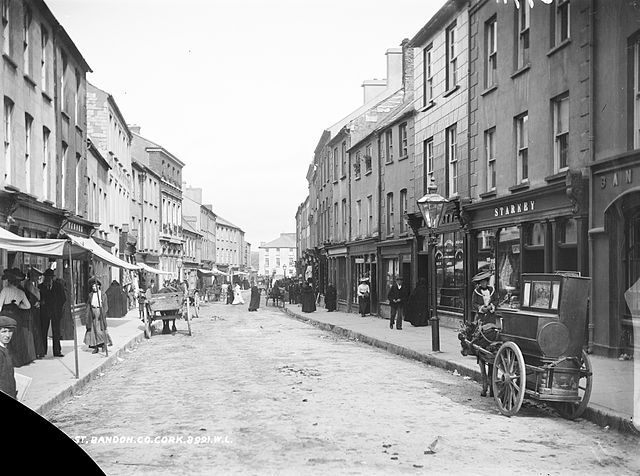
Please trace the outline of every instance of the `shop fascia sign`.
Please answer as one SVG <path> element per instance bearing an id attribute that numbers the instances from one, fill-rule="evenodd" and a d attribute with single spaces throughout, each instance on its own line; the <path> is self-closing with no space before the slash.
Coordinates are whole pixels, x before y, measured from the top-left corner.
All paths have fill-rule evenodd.
<path id="1" fill-rule="evenodd" d="M 501 217 L 511 215 L 521 214 L 535 211 L 536 200 L 527 200 L 525 201 L 508 204 L 494 208 L 494 217 Z"/>
<path id="2" fill-rule="evenodd" d="M 633 177 L 632 170 L 630 167 L 629 169 L 621 170 L 614 171 L 611 177 L 610 183 L 607 179 L 609 178 L 605 175 L 600 177 L 600 188 L 604 189 L 608 187 L 606 186 L 617 187 L 621 184 L 619 183 L 630 184 L 633 182 Z"/>

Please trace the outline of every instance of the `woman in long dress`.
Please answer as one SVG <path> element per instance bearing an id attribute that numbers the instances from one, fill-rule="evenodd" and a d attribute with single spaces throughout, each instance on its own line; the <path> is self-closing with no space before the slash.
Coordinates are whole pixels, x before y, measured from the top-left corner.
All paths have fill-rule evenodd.
<path id="1" fill-rule="evenodd" d="M 301 294 L 302 312 L 313 312 L 316 310 L 315 297 L 315 292 L 312 285 L 312 278 L 309 278 L 307 282 L 302 286 Z"/>
<path id="2" fill-rule="evenodd" d="M 5 270 L 2 277 L 3 283 L 3 287 L 0 293 L 0 305 L 3 314 L 14 319 L 17 323 L 16 329 L 8 346 L 12 356 L 14 366 L 19 367 L 29 363 L 36 359 L 36 354 L 30 312 L 31 305 L 24 291 L 18 287 L 25 276 L 19 269 L 14 268 Z"/>
<path id="3" fill-rule="evenodd" d="M 33 268 L 28 273 L 28 278 L 23 283 L 23 288 L 32 308 L 30 309 L 36 359 L 44 358 L 46 352 L 44 347 L 45 339 L 42 335 L 42 326 L 40 314 L 40 297 L 39 280 L 41 274 Z"/>
<path id="4" fill-rule="evenodd" d="M 237 282 L 234 288 L 234 296 L 232 304 L 234 305 L 243 304 L 245 303 L 242 296 L 241 292 L 241 288 L 239 284 Z"/>
<path id="5" fill-rule="evenodd" d="M 254 285 L 251 288 L 251 295 L 250 302 L 248 310 L 251 311 L 255 311 L 259 308 L 260 302 L 260 290 L 256 284 L 252 284 Z"/>
<path id="6" fill-rule="evenodd" d="M 326 290 L 325 297 L 325 307 L 328 312 L 336 311 L 337 295 L 337 291 L 335 287 L 332 283 L 329 283 Z"/>
<path id="7" fill-rule="evenodd" d="M 93 349 L 94 354 L 99 352 L 101 346 L 104 350 L 106 345 L 113 345 L 107 329 L 106 319 L 108 308 L 108 302 L 105 293 L 100 290 L 100 281 L 95 278 L 91 278 L 88 283 L 90 287 L 90 292 L 88 298 L 86 307 L 85 320 L 86 331 L 84 339 L 84 343 L 89 347 Z"/>

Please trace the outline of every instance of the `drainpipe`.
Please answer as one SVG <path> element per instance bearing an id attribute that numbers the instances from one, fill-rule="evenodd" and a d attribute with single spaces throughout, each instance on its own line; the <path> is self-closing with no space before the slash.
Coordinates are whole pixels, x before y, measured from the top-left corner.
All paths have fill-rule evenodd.
<path id="1" fill-rule="evenodd" d="M 595 89 L 593 83 L 594 79 L 595 41 L 595 23 L 596 0 L 591 0 L 588 10 L 589 20 L 588 36 L 589 74 L 588 88 L 589 100 L 589 126 L 591 138 L 590 151 L 590 163 L 595 162 L 595 152 L 594 148 L 595 138 L 595 122 L 593 114 L 595 101 L 594 94 Z M 595 289 L 595 284 L 592 278 L 590 285 L 590 301 L 588 306 L 589 312 L 587 353 L 592 353 L 594 342 L 594 331 L 595 327 L 594 318 L 594 310 L 591 304 Z M 589 256 L 589 272 L 590 276 L 594 276 L 593 262 L 594 250 L 594 244 L 592 236 L 587 232 L 588 236 Z M 589 177 L 588 183 L 589 189 L 589 206 L 588 227 L 590 230 L 593 226 L 592 216 L 593 192 Z"/>

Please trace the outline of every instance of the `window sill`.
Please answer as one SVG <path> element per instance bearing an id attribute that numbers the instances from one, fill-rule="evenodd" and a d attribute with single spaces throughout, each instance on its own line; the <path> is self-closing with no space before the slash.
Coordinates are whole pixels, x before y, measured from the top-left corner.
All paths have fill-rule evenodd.
<path id="1" fill-rule="evenodd" d="M 342 175 L 340 178 L 340 180 L 345 180 L 346 179 L 346 175 Z"/>
<path id="2" fill-rule="evenodd" d="M 386 239 L 393 239 L 394 237 L 394 233 L 390 233 L 386 234 Z"/>
<path id="3" fill-rule="evenodd" d="M 358 175 L 356 176 L 355 176 L 354 180 L 357 181 L 361 179 L 361 177 L 362 176 Z"/>
<path id="4" fill-rule="evenodd" d="M 418 109 L 418 112 L 425 112 L 434 107 L 435 105 L 435 103 L 432 99 L 429 103 L 422 107 L 423 108 Z"/>
<path id="5" fill-rule="evenodd" d="M 494 189 L 480 194 L 479 193 L 479 197 L 482 199 L 492 198 L 497 196 L 497 191 Z"/>
<path id="6" fill-rule="evenodd" d="M 14 70 L 17 69 L 17 64 L 8 54 L 4 53 L 2 55 L 4 59 Z"/>
<path id="7" fill-rule="evenodd" d="M 388 165 L 393 164 L 393 160 L 388 160 L 390 161 L 386 161 L 385 164 L 386 165 Z"/>
<path id="8" fill-rule="evenodd" d="M 83 130 L 77 123 L 75 126 L 76 131 L 80 133 L 82 136 Z"/>
<path id="9" fill-rule="evenodd" d="M 334 179 L 332 183 L 334 184 L 337 184 L 338 182 L 337 178 L 335 181 Z"/>
<path id="10" fill-rule="evenodd" d="M 404 231 L 398 234 L 399 238 L 405 238 L 409 236 L 409 235 L 408 231 Z"/>
<path id="11" fill-rule="evenodd" d="M 547 56 L 549 57 L 553 55 L 560 50 L 564 48 L 571 43 L 571 38 L 567 38 L 551 49 L 547 52 Z"/>
<path id="12" fill-rule="evenodd" d="M 64 111 L 61 111 L 61 114 L 64 120 L 65 119 L 68 123 L 70 119 L 70 118 L 68 114 Z"/>
<path id="13" fill-rule="evenodd" d="M 30 84 L 31 87 L 35 87 L 36 85 L 35 79 L 34 81 L 28 74 L 24 74 L 23 76 L 26 82 Z"/>
<path id="14" fill-rule="evenodd" d="M 365 172 L 365 176 L 367 176 L 371 174 L 372 172 L 372 170 L 369 170 Z"/>
<path id="15" fill-rule="evenodd" d="M 510 187 L 509 190 L 510 192 L 515 193 L 529 189 L 529 183 L 527 182 Z"/>
<path id="16" fill-rule="evenodd" d="M 493 84 L 495 85 L 490 86 L 480 93 L 481 96 L 484 96 L 496 90 L 497 90 L 498 86 L 497 84 Z"/>
<path id="17" fill-rule="evenodd" d="M 514 72 L 511 76 L 512 79 L 514 79 L 530 69 L 531 68 L 531 64 L 529 63 L 525 65 L 518 70 Z"/>
<path id="18" fill-rule="evenodd" d="M 548 183 L 555 183 L 563 181 L 566 179 L 567 171 L 568 170 L 564 170 L 558 173 L 545 177 L 545 181 Z"/>
<path id="19" fill-rule="evenodd" d="M 47 92 L 43 91 L 41 93 L 43 97 L 47 102 L 51 103 L 52 101 L 52 99 Z"/>
<path id="20" fill-rule="evenodd" d="M 459 85 L 455 85 L 455 86 L 448 90 L 443 94 L 443 97 L 447 97 L 451 95 L 459 89 L 460 89 L 460 87 Z"/>
<path id="21" fill-rule="evenodd" d="M 409 155 L 408 157 L 408 154 L 406 155 L 399 157 L 398 161 L 402 161 L 403 160 L 408 159 Z"/>

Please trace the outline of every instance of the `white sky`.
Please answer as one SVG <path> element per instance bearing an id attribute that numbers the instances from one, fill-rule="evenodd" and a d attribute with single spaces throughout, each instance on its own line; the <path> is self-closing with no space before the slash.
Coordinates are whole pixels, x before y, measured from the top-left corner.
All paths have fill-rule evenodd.
<path id="1" fill-rule="evenodd" d="M 307 195 L 306 171 L 322 131 L 363 104 L 362 80 L 386 77 L 386 49 L 399 47 L 403 38 L 412 38 L 444 3 L 440 0 L 45 0 L 93 70 L 87 80 L 113 95 L 128 123 L 141 125 L 141 135 L 161 145 L 186 164 L 182 178 L 190 186 L 203 188 L 203 203 L 211 203 L 215 212 L 244 230 L 254 252 L 262 241 L 267 242 L 277 238 L 281 232 L 295 233 L 295 212 Z"/>

